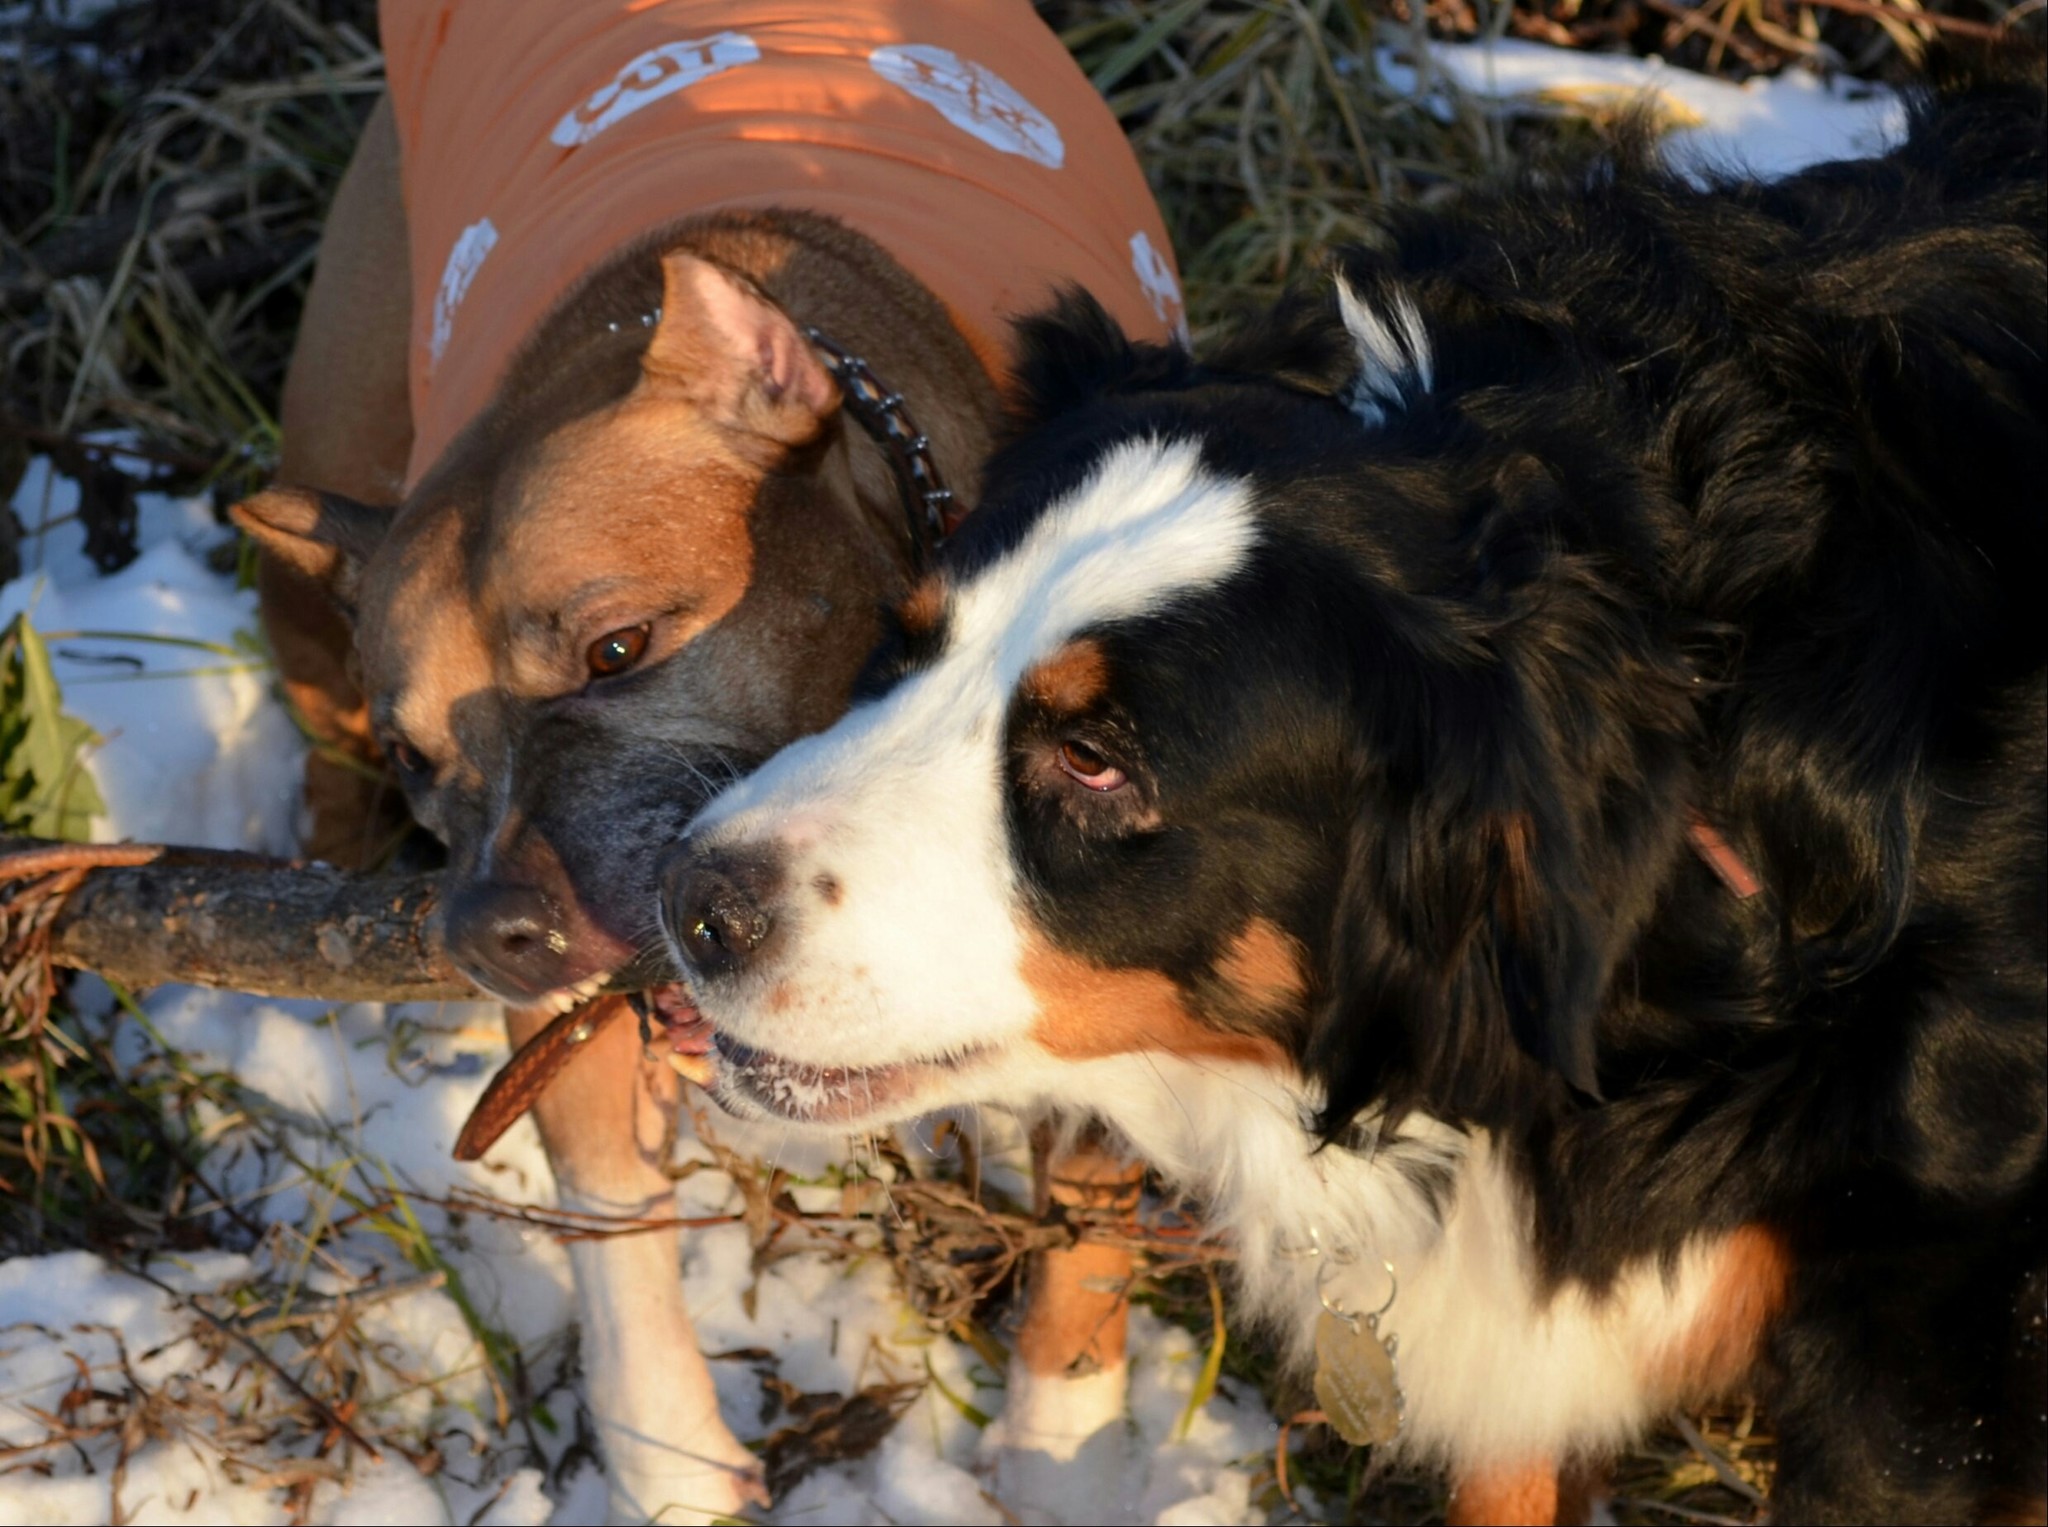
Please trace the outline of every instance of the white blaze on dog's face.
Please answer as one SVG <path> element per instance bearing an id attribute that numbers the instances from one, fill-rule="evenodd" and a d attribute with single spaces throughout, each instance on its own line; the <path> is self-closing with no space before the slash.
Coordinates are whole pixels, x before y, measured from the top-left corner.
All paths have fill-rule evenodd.
<path id="1" fill-rule="evenodd" d="M 1033 754 L 1015 747 L 1010 718 L 1021 697 L 1041 708 L 1085 710 L 1101 680 L 1101 652 L 1087 633 L 1162 612 L 1223 582 L 1247 563 L 1257 530 L 1248 485 L 1204 467 L 1192 442 L 1143 438 L 1114 445 L 1080 486 L 1039 513 L 1017 544 L 954 585 L 929 583 L 905 606 L 905 626 L 938 639 L 935 659 L 828 732 L 793 745 L 711 804 L 663 873 L 663 919 L 724 1050 L 719 1098 L 731 1108 L 834 1123 L 870 1123 L 984 1095 L 998 1074 L 1008 1087 L 1045 1063 L 1148 1048 L 1244 1050 L 1249 1036 L 1192 1032 L 1174 984 L 1158 972 L 1106 968 L 1063 954 L 1048 938 L 1018 871 L 1011 830 L 1011 793 L 1041 774 L 1136 832 L 1147 828 L 1144 789 L 1083 743 L 1050 742 Z M 1255 964 L 1274 949 L 1238 951 Z"/>

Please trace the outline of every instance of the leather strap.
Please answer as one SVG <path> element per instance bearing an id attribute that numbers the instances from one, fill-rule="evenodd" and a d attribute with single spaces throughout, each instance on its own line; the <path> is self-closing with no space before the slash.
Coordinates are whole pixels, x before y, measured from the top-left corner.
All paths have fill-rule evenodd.
<path id="1" fill-rule="evenodd" d="M 508 1128 L 531 1108 L 548 1085 L 585 1045 L 620 1016 L 627 1005 L 611 997 L 604 997 L 557 1017 L 518 1049 L 488 1085 L 468 1117 L 453 1150 L 454 1159 L 465 1162 L 480 1159 Z"/>
<path id="2" fill-rule="evenodd" d="M 1746 900 L 1758 894 L 1762 889 L 1761 882 L 1747 864 L 1721 834 L 1696 812 L 1688 824 L 1687 839 L 1694 852 L 1737 899 Z"/>

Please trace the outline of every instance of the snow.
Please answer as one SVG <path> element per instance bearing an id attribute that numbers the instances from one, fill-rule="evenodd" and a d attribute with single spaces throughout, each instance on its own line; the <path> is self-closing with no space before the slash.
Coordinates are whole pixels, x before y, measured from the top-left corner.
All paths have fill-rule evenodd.
<path id="1" fill-rule="evenodd" d="M 1476 101 L 1530 108 L 1614 108 L 1647 99 L 1669 128 L 1663 141 L 1671 164 L 1694 173 L 1723 170 L 1777 177 L 1822 160 L 1878 153 L 1904 134 L 1905 114 L 1902 100 L 1891 90 L 1840 77 L 1825 79 L 1799 69 L 1738 84 L 1667 65 L 1660 59 L 1557 49 L 1533 42 L 1505 39 L 1491 42 L 1427 45 L 1425 66 L 1383 50 L 1376 61 L 1383 80 L 1405 94 L 1421 92 L 1429 107 L 1448 120 L 1455 107 L 1442 85 Z"/>
<path id="2" fill-rule="evenodd" d="M 137 519 L 142 556 L 118 573 L 102 579 L 83 553 L 84 527 L 74 518 L 79 489 L 41 457 L 32 461 L 14 497 L 14 511 L 25 528 L 22 577 L 0 589 L 0 625 L 25 608 L 47 638 L 67 708 L 106 739 L 91 765 L 110 813 L 96 835 L 287 853 L 294 845 L 303 744 L 288 717 L 270 698 L 270 675 L 255 650 L 236 651 L 238 632 L 246 648 L 257 627 L 255 594 L 208 570 L 209 555 L 233 550 L 233 533 L 216 522 L 206 502 L 140 495 Z M 134 633 L 119 639 L 75 637 L 81 630 Z M 207 643 L 224 651 L 164 643 L 163 638 Z"/>
<path id="3" fill-rule="evenodd" d="M 461 1122 L 505 1052 L 498 1012 L 486 1003 L 333 1006 L 173 988 L 146 997 L 150 1026 L 196 1070 L 230 1073 L 272 1131 L 231 1110 L 207 1111 L 209 1183 L 270 1232 L 257 1250 L 158 1256 L 148 1271 L 185 1295 L 228 1295 L 262 1277 L 309 1298 L 376 1296 L 357 1321 L 368 1388 L 360 1398 L 383 1436 L 410 1440 L 311 1488 L 305 1519 L 318 1523 L 602 1521 L 606 1496 L 578 1408 L 567 1254 L 545 1229 L 430 1203 L 469 1188 L 515 1203 L 551 1204 L 554 1186 L 531 1121 L 518 1125 L 481 1165 L 457 1165 L 448 1154 Z M 926 1329 L 894 1288 L 885 1262 L 791 1255 L 756 1271 L 747 1231 L 737 1223 L 685 1236 L 684 1290 L 707 1353 L 766 1349 L 781 1379 L 806 1392 L 935 1379 L 871 1457 L 818 1470 L 788 1492 L 769 1517 L 778 1522 L 1257 1522 L 1277 1428 L 1257 1397 L 1224 1383 L 1182 1430 L 1203 1354 L 1188 1331 L 1133 1311 L 1127 1424 L 1094 1436 L 1071 1465 L 1004 1479 L 1013 1499 L 995 1498 L 978 1426 L 940 1388 L 986 1415 L 1001 1411 L 1000 1380 L 969 1347 Z M 15 494 L 27 572 L 0 590 L 0 621 L 25 608 L 49 638 L 67 705 L 104 738 L 89 762 L 108 805 L 97 836 L 287 851 L 293 844 L 303 744 L 275 698 L 257 643 L 254 593 L 234 586 L 230 537 L 204 502 L 142 497 L 139 559 L 105 578 L 84 558 L 74 487 L 35 461 Z M 100 1391 L 209 1389 L 237 1404 L 250 1401 L 256 1371 L 197 1336 L 197 1319 L 168 1293 L 89 1253 L 59 1251 L 0 1263 L 0 1450 L 36 1443 L 84 1376 Z M 1896 98 L 1792 75 L 1739 88 L 1649 63 L 1508 43 L 1430 49 L 1426 71 L 1383 55 L 1378 66 L 1444 111 L 1443 80 L 1483 100 L 1604 98 L 1652 88 L 1683 121 L 1673 148 L 1688 166 L 1742 162 L 1770 171 L 1882 144 L 1902 121 Z M 146 1521 L 285 1521 L 286 1492 L 256 1469 L 227 1467 L 203 1432 L 145 1431 L 117 1471 L 118 1428 L 0 1472 L 0 1522 L 99 1523 L 121 1510 Z M 507 1415 L 458 1296 L 519 1347 L 537 1402 L 527 1415 Z M 712 1362 L 724 1409 L 744 1437 L 773 1427 L 752 1358 Z M 680 1215 L 736 1213 L 740 1194 L 687 1132 L 678 1155 L 703 1164 L 679 1185 Z M 427 1277 L 399 1225 L 358 1217 L 314 1252 L 309 1240 L 362 1202 L 403 1192 L 439 1267 Z M 977 1125 L 990 1179 L 1020 1191 L 1025 1153 L 1014 1129 L 991 1117 Z M 830 1162 L 799 1159 L 787 1140 L 720 1122 L 720 1138 L 815 1179 Z M 268 1469 L 306 1463 L 309 1439 L 243 1443 Z M 117 1053 L 132 1067 L 156 1053 L 141 1024 L 120 1020 Z M 86 978 L 73 989 L 81 1010 L 110 1008 L 107 989 Z"/>

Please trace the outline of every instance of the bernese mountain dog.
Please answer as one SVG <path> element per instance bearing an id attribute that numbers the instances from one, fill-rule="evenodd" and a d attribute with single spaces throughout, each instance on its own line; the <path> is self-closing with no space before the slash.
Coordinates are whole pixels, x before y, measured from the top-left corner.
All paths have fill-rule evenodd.
<path id="1" fill-rule="evenodd" d="M 866 701 L 714 801 L 667 862 L 660 910 L 720 1050 L 717 1096 L 730 1110 L 846 1129 L 972 1102 L 1085 1111 L 1110 1122 L 1235 1241 L 1242 1298 L 1298 1357 L 1351 1430 L 1452 1473 L 1454 1518 L 1534 1521 L 1575 1509 L 1558 1486 L 1679 1406 L 1751 1386 L 1778 1426 L 1780 1521 L 2042 1519 L 2047 1442 L 2048 704 L 2048 253 L 2043 65 L 2031 54 L 1945 68 L 1891 151 L 1770 182 L 1674 175 L 1640 149 L 1390 219 L 1386 237 L 1206 361 L 1128 342 L 1081 298 L 1028 325 L 1028 429 L 1000 456 L 947 565 L 904 604 Z"/>

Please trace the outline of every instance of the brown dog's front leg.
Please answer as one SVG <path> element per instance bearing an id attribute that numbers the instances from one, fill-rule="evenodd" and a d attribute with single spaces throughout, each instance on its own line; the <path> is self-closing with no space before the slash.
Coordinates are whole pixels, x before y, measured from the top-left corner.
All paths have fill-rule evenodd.
<path id="1" fill-rule="evenodd" d="M 1027 1265 L 1027 1310 L 1010 1367 L 1002 1416 L 990 1430 L 986 1446 L 992 1450 L 997 1493 L 1012 1510 L 1030 1509 L 1041 1478 L 1049 1486 L 1100 1435 L 1120 1436 L 1126 1412 L 1128 1297 L 1135 1269 L 1132 1253 L 1118 1246 L 1086 1242 L 1068 1249 L 1034 1254 Z M 1090 1132 L 1068 1153 L 1053 1155 L 1049 1133 L 1042 1130 L 1033 1137 L 1034 1166 L 1041 1213 L 1048 1204 L 1134 1216 L 1145 1168 L 1109 1149 L 1098 1133 Z"/>
<path id="2" fill-rule="evenodd" d="M 1494 1524 L 1528 1524 L 1532 1527 L 1566 1526 L 1590 1521 L 1595 1500 L 1604 1488 L 1605 1470 L 1593 1464 L 1577 1464 L 1562 1469 L 1551 1459 L 1538 1459 L 1518 1465 L 1501 1467 L 1468 1467 L 1455 1471 L 1446 1516 L 1448 1527 L 1490 1527 Z"/>
<path id="3" fill-rule="evenodd" d="M 698 1523 L 767 1503 L 758 1462 L 727 1429 L 682 1296 L 680 1243 L 673 1231 L 576 1241 L 569 1246 L 580 1315 L 586 1389 L 605 1451 L 614 1520 Z M 642 1061 L 636 1023 L 627 1019 L 596 1025 L 590 1048 L 557 1076 L 534 1107 L 564 1208 L 627 1217 L 667 1216 L 673 1212 L 674 1193 L 664 1160 L 679 1084 L 667 1067 Z M 508 1030 L 515 1046 L 543 1028 L 550 1015 L 537 1011 L 508 1012 Z"/>

